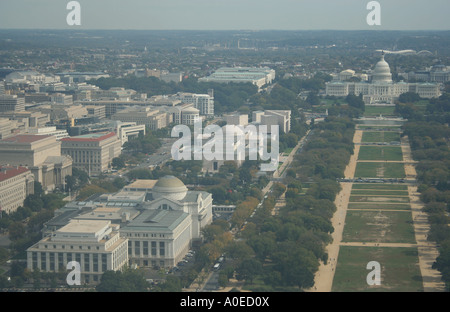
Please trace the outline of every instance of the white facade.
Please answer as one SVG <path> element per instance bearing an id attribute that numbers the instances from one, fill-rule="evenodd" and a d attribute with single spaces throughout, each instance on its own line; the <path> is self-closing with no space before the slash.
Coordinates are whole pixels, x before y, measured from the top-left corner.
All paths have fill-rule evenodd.
<path id="1" fill-rule="evenodd" d="M 122 145 L 127 142 L 130 138 L 134 138 L 139 136 L 141 133 L 141 135 L 145 135 L 146 131 L 146 129 L 145 125 L 139 125 L 138 126 L 136 122 L 120 122 L 117 127 L 117 132 Z"/>
<path id="2" fill-rule="evenodd" d="M 0 166 L 0 211 L 3 211 L 9 214 L 15 212 L 19 206 L 23 206 L 24 201 L 28 195 L 34 193 L 34 177 L 29 169 L 22 167 Z"/>
<path id="3" fill-rule="evenodd" d="M 275 70 L 266 67 L 262 68 L 240 67 L 224 67 L 219 69 L 209 76 L 199 79 L 199 81 L 210 82 L 228 83 L 232 82 L 237 83 L 247 83 L 249 82 L 257 86 L 260 88 L 265 85 L 270 83 L 274 80 L 276 75 Z"/>
<path id="4" fill-rule="evenodd" d="M 396 99 L 402 94 L 408 92 L 412 92 L 417 93 L 420 97 L 429 99 L 439 97 L 441 94 L 439 84 L 435 83 L 407 83 L 403 82 L 395 83 L 392 80 L 392 76 L 389 65 L 384 59 L 384 53 L 380 60 L 376 65 L 371 75 L 372 79 L 371 82 L 355 82 L 333 81 L 326 83 L 326 95 L 331 96 L 344 97 L 350 94 L 358 95 L 362 94 L 364 102 L 368 104 L 384 103 L 393 104 Z"/>
<path id="5" fill-rule="evenodd" d="M 45 272 L 55 272 L 66 271 L 66 264 L 72 261 L 76 261 L 80 264 L 81 274 L 81 283 L 95 283 L 100 281 L 101 276 L 105 271 L 110 270 L 116 271 L 122 269 L 128 262 L 127 239 L 120 237 L 117 226 L 112 225 L 110 221 L 102 220 L 72 220 L 71 222 L 53 233 L 53 235 L 45 237 L 31 247 L 27 251 L 27 268 L 32 271 L 38 269 Z"/>
<path id="6" fill-rule="evenodd" d="M 85 170 L 90 175 L 98 175 L 108 170 L 108 167 L 113 158 L 120 156 L 121 152 L 121 142 L 114 131 L 109 133 L 96 133 L 61 139 L 61 154 L 68 155 L 73 159 L 73 166 L 78 169 Z"/>
<path id="7" fill-rule="evenodd" d="M 165 176 L 157 181 L 151 189 L 152 200 L 144 205 L 145 210 L 137 217 L 121 228 L 121 234 L 128 239 L 128 252 L 131 264 L 143 266 L 173 267 L 184 257 L 195 240 L 201 240 L 201 229 L 212 222 L 212 197 L 210 193 L 189 191 L 183 183 L 178 178 L 171 176 Z"/>
<path id="8" fill-rule="evenodd" d="M 41 135 L 48 135 L 55 136 L 57 140 L 61 140 L 61 139 L 69 137 L 69 135 L 66 130 L 58 129 L 54 126 L 50 127 L 36 128 L 30 128 L 28 129 L 28 133 L 32 134 Z"/>
<path id="9" fill-rule="evenodd" d="M 270 130 L 270 126 L 274 125 L 278 125 L 280 133 L 286 133 L 290 132 L 291 116 L 291 110 L 267 110 L 265 111 L 256 111 L 252 112 L 252 123 L 257 124 L 266 125 L 269 132 Z"/>
<path id="10" fill-rule="evenodd" d="M 176 97 L 182 101 L 180 102 L 194 104 L 194 107 L 199 110 L 199 114 L 202 115 L 213 116 L 214 114 L 214 97 L 210 94 L 202 94 L 182 93 L 178 93 Z"/>

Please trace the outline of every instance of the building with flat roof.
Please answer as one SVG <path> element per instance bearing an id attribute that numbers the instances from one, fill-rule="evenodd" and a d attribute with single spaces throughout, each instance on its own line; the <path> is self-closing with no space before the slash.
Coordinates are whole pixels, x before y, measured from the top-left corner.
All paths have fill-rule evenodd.
<path id="1" fill-rule="evenodd" d="M 13 130 L 15 130 L 15 128 L 17 124 L 17 122 L 10 120 L 7 118 L 0 118 L 0 139 L 2 139 L 10 137 L 14 135 Z"/>
<path id="2" fill-rule="evenodd" d="M 13 111 L 18 112 L 25 111 L 25 99 L 17 96 L 18 95 L 0 95 L 0 112 L 4 112 Z"/>
<path id="3" fill-rule="evenodd" d="M 15 111 L 4 112 L 0 113 L 0 117 L 5 118 L 12 120 L 16 120 L 24 124 L 24 130 L 26 130 L 30 127 L 35 127 L 39 128 L 41 127 L 45 127 L 48 122 L 50 122 L 50 116 L 41 112 L 37 111 L 23 111 L 19 112 Z"/>
<path id="4" fill-rule="evenodd" d="M 61 154 L 61 142 L 56 140 L 56 136 L 25 134 L 21 134 L 0 140 L 0 164 L 18 166 L 23 166 L 31 170 L 34 175 L 36 181 L 40 182 L 43 188 L 48 191 L 58 187 L 62 187 L 65 183 L 65 177 L 72 174 L 72 159 Z"/>
<path id="5" fill-rule="evenodd" d="M 84 170 L 90 175 L 98 175 L 107 171 L 110 164 L 113 158 L 120 156 L 121 152 L 121 142 L 115 132 L 99 133 L 94 133 L 67 138 L 61 139 L 61 153 L 70 156 L 73 160 L 73 166 L 78 169 Z"/>
<path id="6" fill-rule="evenodd" d="M 128 264 L 127 239 L 120 236 L 118 226 L 113 224 L 108 220 L 82 220 L 78 219 L 71 221 L 66 225 L 53 232 L 51 236 L 46 236 L 37 243 L 27 249 L 27 268 L 32 271 L 38 270 L 45 272 L 57 272 L 66 271 L 66 267 L 69 262 L 74 261 L 79 263 L 81 271 L 81 283 L 84 284 L 98 283 L 103 273 L 107 271 L 114 271 L 121 270 L 124 266 Z"/>
<path id="7" fill-rule="evenodd" d="M 259 90 L 263 86 L 267 84 L 271 84 L 274 79 L 276 74 L 274 70 L 267 67 L 258 68 L 256 67 L 222 67 L 217 70 L 212 74 L 208 77 L 200 78 L 199 81 L 207 82 L 230 83 L 230 82 L 237 83 L 251 83 L 257 86 Z"/>
<path id="8" fill-rule="evenodd" d="M 134 122 L 138 125 L 144 125 L 151 130 L 155 130 L 163 128 L 167 126 L 171 122 L 170 117 L 166 112 L 161 111 L 157 109 L 152 109 L 148 107 L 128 107 L 114 114 L 112 117 L 113 120 L 118 120 L 124 122 Z"/>
<path id="9" fill-rule="evenodd" d="M 264 111 L 256 111 L 252 112 L 252 124 L 257 124 L 266 125 L 268 129 L 266 130 L 270 131 L 270 126 L 275 125 L 279 125 L 279 133 L 286 133 L 290 132 L 291 116 L 291 110 L 266 110 Z"/>
<path id="10" fill-rule="evenodd" d="M 61 129 L 57 129 L 55 125 L 50 127 L 34 128 L 30 128 L 28 129 L 28 133 L 32 134 L 43 135 L 48 135 L 55 136 L 57 140 L 61 140 L 61 139 L 69 137 L 67 130 Z"/>
<path id="11" fill-rule="evenodd" d="M 34 193 L 34 177 L 30 170 L 24 167 L 10 166 L 0 166 L 0 213 L 3 211 L 9 214 L 15 212 L 19 206 L 23 206 L 24 201 L 28 195 Z"/>
<path id="12" fill-rule="evenodd" d="M 38 112 L 45 114 L 50 116 L 50 120 L 54 123 L 62 120 L 66 120 L 82 118 L 88 116 L 88 111 L 84 106 L 76 104 L 74 105 L 70 105 L 55 103 L 50 104 L 43 104 L 29 109 L 29 111 Z"/>
<path id="13" fill-rule="evenodd" d="M 117 125 L 116 129 L 117 133 L 122 145 L 127 142 L 128 142 L 129 139 L 136 138 L 140 135 L 144 136 L 146 133 L 146 126 L 144 125 L 139 125 L 135 122 L 123 122 L 117 121 Z"/>
<path id="14" fill-rule="evenodd" d="M 239 125 L 244 126 L 248 125 L 248 116 L 247 114 L 233 113 L 234 114 L 230 114 L 224 115 L 224 122 L 225 120 L 228 125 Z"/>
<path id="15" fill-rule="evenodd" d="M 145 179 L 138 179 L 123 188 L 123 190 L 130 191 L 139 191 L 150 192 L 158 181 L 159 180 Z"/>
<path id="16" fill-rule="evenodd" d="M 106 110 L 105 106 L 85 105 L 88 115 L 86 116 L 91 117 L 96 117 L 100 119 L 102 119 L 106 118 Z"/>
<path id="17" fill-rule="evenodd" d="M 184 257 L 194 242 L 202 239 L 201 229 L 212 222 L 212 195 L 206 192 L 198 191 L 189 191 L 182 181 L 173 176 L 167 176 L 160 178 L 153 186 L 153 181 L 147 182 L 138 182 L 145 184 L 144 189 L 151 186 L 150 199 L 144 203 L 142 213 L 121 228 L 121 233 L 129 240 L 128 251 L 130 263 L 145 266 L 173 267 Z"/>
<path id="18" fill-rule="evenodd" d="M 183 92 L 177 93 L 176 97 L 183 103 L 193 104 L 195 108 L 199 110 L 199 115 L 214 116 L 214 99 L 213 90 L 210 90 L 208 94 L 201 94 L 185 93 Z"/>

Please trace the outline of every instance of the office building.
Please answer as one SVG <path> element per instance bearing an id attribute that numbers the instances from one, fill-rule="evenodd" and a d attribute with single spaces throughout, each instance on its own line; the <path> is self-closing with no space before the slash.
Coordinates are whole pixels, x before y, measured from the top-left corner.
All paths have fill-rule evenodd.
<path id="1" fill-rule="evenodd" d="M 4 112 L 13 111 L 18 112 L 25 111 L 25 99 L 21 98 L 16 95 L 0 95 L 0 112 Z"/>
<path id="2" fill-rule="evenodd" d="M 87 111 L 87 117 L 96 117 L 100 119 L 102 119 L 106 118 L 106 110 L 105 106 L 99 105 L 100 106 L 90 105 L 85 105 L 85 107 Z"/>
<path id="3" fill-rule="evenodd" d="M 167 126 L 171 122 L 170 117 L 168 114 L 157 109 L 152 109 L 148 107 L 128 107 L 114 114 L 112 117 L 113 120 L 118 120 L 124 122 L 134 122 L 139 125 L 144 125 L 151 130 L 155 130 L 163 128 Z"/>
<path id="4" fill-rule="evenodd" d="M 244 126 L 248 125 L 248 116 L 247 114 L 243 114 L 235 113 L 233 114 L 229 114 L 224 116 L 224 122 L 225 120 L 228 125 L 239 125 Z"/>
<path id="5" fill-rule="evenodd" d="M 55 93 L 50 96 L 50 100 L 51 102 L 56 104 L 71 105 L 73 104 L 73 97 L 74 96 L 61 93 Z"/>
<path id="6" fill-rule="evenodd" d="M 122 145 L 127 142 L 130 139 L 136 138 L 141 135 L 142 136 L 144 136 L 146 132 L 146 126 L 144 125 L 138 125 L 134 122 L 123 122 L 117 121 L 116 133 L 117 133 Z"/>
<path id="7" fill-rule="evenodd" d="M 181 111 L 181 123 L 185 125 L 194 125 L 194 123 L 201 120 L 200 117 L 199 110 L 193 107 L 189 107 L 184 109 Z"/>
<path id="8" fill-rule="evenodd" d="M 34 177 L 30 170 L 24 167 L 10 166 L 0 166 L 0 210 L 9 214 L 15 212 L 18 207 L 22 206 L 27 196 L 34 193 Z"/>
<path id="9" fill-rule="evenodd" d="M 0 164 L 16 166 L 23 166 L 31 170 L 37 182 L 41 183 L 44 190 L 49 191 L 57 187 L 62 188 L 65 183 L 65 177 L 72 174 L 72 159 L 61 154 L 61 142 L 56 140 L 56 136 L 41 135 L 21 134 L 0 140 Z"/>
<path id="10" fill-rule="evenodd" d="M 270 133 L 270 126 L 275 125 L 279 125 L 279 133 L 286 133 L 290 132 L 291 114 L 291 110 L 267 110 L 263 111 L 256 111 L 252 112 L 252 124 L 267 125 L 267 129 Z"/>
<path id="11" fill-rule="evenodd" d="M 207 94 L 203 94 L 183 93 L 179 93 L 175 96 L 183 103 L 193 104 L 195 108 L 199 110 L 199 115 L 214 116 L 214 99 L 213 90 L 209 90 L 211 91 Z"/>
<path id="12" fill-rule="evenodd" d="M 33 128 L 29 128 L 28 131 L 29 134 L 44 135 L 55 136 L 58 141 L 64 138 L 70 137 L 66 129 L 58 129 L 54 126 L 49 126 L 51 127 Z"/>
<path id="13" fill-rule="evenodd" d="M 128 257 L 127 248 L 128 240 L 120 236 L 119 231 L 119 227 L 107 220 L 72 220 L 68 224 L 53 232 L 51 236 L 46 236 L 37 243 L 27 249 L 27 267 L 30 271 L 39 270 L 42 272 L 66 272 L 68 263 L 75 260 L 80 266 L 80 282 L 83 284 L 95 284 L 100 282 L 102 274 L 107 271 L 118 271 L 128 264 Z"/>
<path id="14" fill-rule="evenodd" d="M 275 70 L 265 67 L 260 68 L 242 67 L 222 67 L 217 70 L 212 74 L 208 77 L 200 78 L 199 81 L 207 82 L 230 83 L 230 82 L 237 83 L 251 83 L 257 86 L 259 90 L 263 85 L 271 84 L 274 79 L 276 75 Z"/>
<path id="15" fill-rule="evenodd" d="M 173 176 L 165 176 L 157 180 L 138 180 L 127 186 L 117 193 L 113 194 L 104 194 L 88 202 L 75 202 L 69 203 L 64 207 L 55 211 L 55 217 L 44 224 L 44 234 L 50 238 L 54 233 L 68 231 L 64 227 L 70 223 L 86 221 L 90 221 L 94 224 L 107 221 L 117 226 L 120 236 L 128 240 L 127 248 L 129 265 L 136 265 L 140 267 L 175 267 L 193 245 L 202 241 L 202 229 L 212 222 L 212 194 L 202 191 L 189 191 L 181 180 Z M 40 245 L 40 250 L 44 249 L 47 242 L 47 249 L 55 248 L 50 246 L 51 242 L 42 241 Z M 28 266 L 33 261 L 32 256 L 28 253 Z M 39 267 L 39 256 L 36 256 L 35 267 Z M 85 238 L 79 237 L 78 242 L 83 243 Z M 74 249 L 79 249 L 78 245 L 73 244 Z M 65 249 L 70 248 L 66 242 Z M 34 248 L 27 252 L 38 250 Z"/>
<path id="16" fill-rule="evenodd" d="M 24 125 L 20 130 L 20 132 L 26 132 L 29 127 L 45 127 L 48 122 L 50 122 L 50 116 L 41 112 L 37 111 L 23 111 L 19 112 L 13 111 L 9 111 L 7 112 L 0 112 L 0 118 L 7 118 L 11 120 L 15 120 Z"/>
<path id="17" fill-rule="evenodd" d="M 78 169 L 84 170 L 90 175 L 98 175 L 107 171 L 110 164 L 113 158 L 120 156 L 121 152 L 121 142 L 115 132 L 101 133 L 95 133 L 65 138 L 61 140 L 61 154 L 70 156 L 73 160 L 73 166 Z"/>
<path id="18" fill-rule="evenodd" d="M 13 130 L 14 132 L 17 123 L 6 118 L 0 118 L 0 139 L 4 139 L 10 137 L 14 135 Z"/>
<path id="19" fill-rule="evenodd" d="M 82 118 L 87 116 L 88 112 L 86 108 L 82 105 L 77 104 L 73 105 L 58 104 L 54 103 L 55 104 L 45 104 L 34 107 L 29 109 L 28 111 L 39 112 L 50 116 L 50 121 L 54 123 L 59 123 L 57 122 L 63 121 Z"/>

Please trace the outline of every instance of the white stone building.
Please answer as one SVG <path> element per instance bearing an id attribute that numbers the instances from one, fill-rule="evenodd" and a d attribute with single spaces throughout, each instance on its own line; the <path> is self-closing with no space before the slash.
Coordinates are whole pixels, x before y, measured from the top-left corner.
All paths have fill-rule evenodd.
<path id="1" fill-rule="evenodd" d="M 33 194 L 34 190 L 34 177 L 30 170 L 24 167 L 4 166 L 0 166 L 0 213 L 3 211 L 9 214 L 15 212 L 19 206 L 23 206 L 24 201 L 29 194 Z"/>
<path id="2" fill-rule="evenodd" d="M 383 52 L 380 60 L 371 73 L 371 82 L 357 82 L 333 81 L 326 83 L 326 95 L 331 96 L 344 97 L 350 94 L 358 95 L 362 94 L 364 102 L 367 104 L 371 104 L 382 103 L 393 104 L 401 94 L 409 92 L 417 93 L 420 97 L 429 99 L 438 97 L 441 95 L 439 83 L 419 83 L 393 82 L 390 68 L 388 63 L 385 61 Z"/>
<path id="3" fill-rule="evenodd" d="M 185 256 L 194 241 L 201 240 L 201 229 L 212 222 L 212 195 L 206 192 L 198 191 L 189 191 L 181 180 L 173 176 L 165 176 L 158 180 L 151 189 L 151 200 L 145 203 L 144 208 L 140 215 L 121 228 L 120 233 L 128 239 L 128 252 L 130 263 L 145 266 L 173 267 Z"/>
<path id="4" fill-rule="evenodd" d="M 53 234 L 45 237 L 31 247 L 27 249 L 27 268 L 32 271 L 38 269 L 44 272 L 66 272 L 67 263 L 74 261 L 80 263 L 81 284 L 99 282 L 103 273 L 108 270 L 116 271 L 121 269 L 128 264 L 127 239 L 120 236 L 117 225 L 112 225 L 110 220 L 73 220 L 61 228 L 53 232 Z"/>

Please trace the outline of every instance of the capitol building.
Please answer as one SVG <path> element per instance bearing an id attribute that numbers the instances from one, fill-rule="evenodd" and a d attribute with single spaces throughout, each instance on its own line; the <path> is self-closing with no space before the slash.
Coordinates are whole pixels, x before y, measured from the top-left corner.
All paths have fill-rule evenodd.
<path id="1" fill-rule="evenodd" d="M 439 83 L 419 83 L 393 82 L 389 64 L 385 60 L 383 52 L 381 58 L 369 75 L 363 75 L 357 76 L 354 71 L 350 70 L 343 71 L 336 76 L 334 80 L 326 84 L 326 96 L 344 97 L 350 94 L 358 95 L 362 94 L 365 104 L 393 104 L 401 94 L 409 92 L 416 93 L 422 98 L 430 99 L 439 97 L 441 95 Z M 350 78 L 356 77 L 362 80 L 359 82 L 352 82 Z"/>

